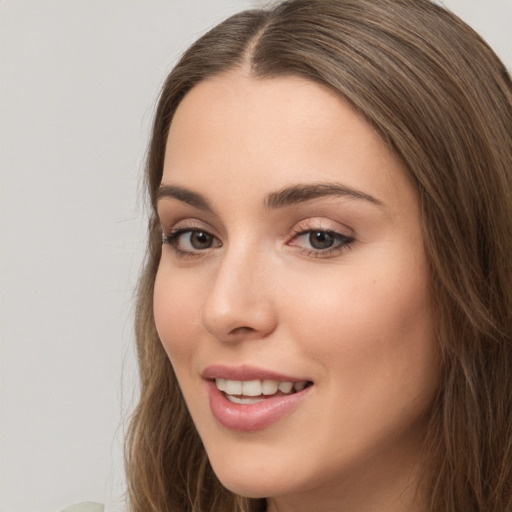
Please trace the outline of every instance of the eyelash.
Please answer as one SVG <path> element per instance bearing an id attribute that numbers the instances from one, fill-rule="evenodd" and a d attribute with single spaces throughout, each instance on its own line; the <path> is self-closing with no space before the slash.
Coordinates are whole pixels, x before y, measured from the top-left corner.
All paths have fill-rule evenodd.
<path id="1" fill-rule="evenodd" d="M 299 253 L 307 257 L 320 258 L 326 258 L 333 257 L 349 249 L 355 241 L 354 238 L 343 234 L 337 231 L 331 229 L 311 228 L 304 229 L 299 227 L 292 232 L 291 242 L 302 236 L 309 235 L 311 236 L 314 233 L 319 233 L 333 237 L 333 246 L 323 250 L 316 249 L 310 249 L 303 247 L 299 247 L 289 242 L 288 245 L 298 247 Z"/>
<path id="2" fill-rule="evenodd" d="M 184 234 L 189 233 L 192 235 L 194 233 L 203 233 L 215 239 L 217 239 L 214 235 L 207 230 L 196 226 L 184 226 L 170 230 L 172 231 L 168 234 L 163 233 L 163 244 L 169 244 L 174 250 L 178 257 L 187 258 L 200 257 L 209 249 L 190 251 L 182 249 L 179 246 L 180 239 Z"/>
<path id="3" fill-rule="evenodd" d="M 300 227 L 292 232 L 290 240 L 287 245 L 297 248 L 300 254 L 308 257 L 317 258 L 326 258 L 335 256 L 350 248 L 355 240 L 354 238 L 343 234 L 331 229 L 311 228 L 304 228 Z M 183 226 L 172 230 L 169 234 L 163 233 L 162 244 L 169 244 L 173 249 L 178 257 L 183 258 L 195 258 L 203 256 L 206 252 L 213 248 L 221 247 L 222 243 L 214 247 L 208 247 L 204 249 L 189 250 L 185 250 L 179 247 L 180 238 L 185 234 L 202 233 L 218 241 L 218 238 L 210 232 L 197 226 Z M 318 249 L 310 249 L 303 247 L 299 247 L 291 242 L 302 236 L 309 235 L 316 232 L 332 237 L 334 246 L 324 250 Z"/>

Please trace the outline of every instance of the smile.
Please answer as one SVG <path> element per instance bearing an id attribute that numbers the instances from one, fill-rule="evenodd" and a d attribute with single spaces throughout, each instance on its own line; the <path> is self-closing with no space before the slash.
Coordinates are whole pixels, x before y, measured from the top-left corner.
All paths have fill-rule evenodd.
<path id="1" fill-rule="evenodd" d="M 214 382 L 220 391 L 225 393 L 226 398 L 231 402 L 241 404 L 252 404 L 259 403 L 268 399 L 273 396 L 284 396 L 299 392 L 306 388 L 310 383 L 306 380 L 294 382 L 289 381 L 265 380 L 252 380 L 248 381 L 232 380 L 217 378 Z"/>
<path id="2" fill-rule="evenodd" d="M 201 375 L 205 382 L 209 399 L 210 410 L 214 418 L 221 426 L 231 430 L 242 432 L 251 432 L 265 429 L 292 414 L 312 391 L 314 386 L 311 380 L 286 376 L 269 371 L 249 366 L 229 367 L 223 365 L 209 366 Z"/>

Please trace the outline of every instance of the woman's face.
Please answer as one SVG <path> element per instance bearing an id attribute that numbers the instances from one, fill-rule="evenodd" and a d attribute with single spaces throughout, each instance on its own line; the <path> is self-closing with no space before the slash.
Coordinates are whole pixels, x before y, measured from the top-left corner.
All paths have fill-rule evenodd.
<path id="1" fill-rule="evenodd" d="M 434 338 L 427 266 L 423 244 L 417 194 L 402 165 L 374 131 L 342 98 L 321 85 L 296 77 L 253 79 L 240 71 L 210 79 L 193 88 L 181 103 L 170 126 L 158 210 L 165 238 L 154 291 L 154 313 L 158 332 L 176 373 L 187 404 L 216 474 L 224 485 L 236 493 L 253 497 L 272 497 L 271 508 L 302 510 L 337 510 L 341 503 L 363 510 L 395 510 L 410 493 L 404 490 L 413 478 L 430 406 L 438 384 L 438 361 Z"/>

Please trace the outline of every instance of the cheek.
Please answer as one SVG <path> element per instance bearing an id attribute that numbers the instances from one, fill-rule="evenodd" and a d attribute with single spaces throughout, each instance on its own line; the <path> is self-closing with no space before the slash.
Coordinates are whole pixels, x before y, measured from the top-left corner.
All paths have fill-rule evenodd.
<path id="1" fill-rule="evenodd" d="M 188 360 L 193 352 L 198 341 L 198 334 L 200 326 L 200 289 L 192 285 L 186 277 L 178 272 L 172 272 L 165 268 L 165 263 L 161 263 L 156 276 L 153 299 L 154 317 L 157 331 L 164 348 L 176 369 L 177 365 Z"/>
<path id="2" fill-rule="evenodd" d="M 324 282 L 323 291 L 307 295 L 305 288 L 318 288 L 321 283 L 317 280 L 296 291 L 296 296 L 308 297 L 307 301 L 296 301 L 289 311 L 288 325 L 295 326 L 289 336 L 301 344 L 302 353 L 319 368 L 318 393 L 324 398 L 323 405 L 313 416 L 322 416 L 325 442 L 331 453 L 337 454 L 332 460 L 335 465 L 341 460 L 353 457 L 355 461 L 363 453 L 372 453 L 391 439 L 404 439 L 413 424 L 421 431 L 438 386 L 440 367 L 432 325 L 428 284 L 422 277 L 416 280 L 413 273 L 408 280 L 390 273 L 372 274 L 352 272 L 337 280 L 333 278 Z"/>
<path id="3" fill-rule="evenodd" d="M 425 271 L 403 264 L 398 273 L 387 267 L 384 272 L 382 266 L 365 267 L 363 272 L 355 271 L 334 273 L 324 279 L 305 279 L 299 289 L 294 289 L 294 296 L 301 299 L 288 298 L 288 319 L 285 324 L 294 328 L 289 336 L 301 343 L 303 352 L 323 366 L 330 381 L 337 381 L 340 389 L 348 391 L 347 400 L 352 395 L 364 396 L 377 395 L 387 387 L 391 397 L 394 391 L 408 383 L 420 388 L 423 381 L 437 381 L 437 365 L 429 290 Z"/>

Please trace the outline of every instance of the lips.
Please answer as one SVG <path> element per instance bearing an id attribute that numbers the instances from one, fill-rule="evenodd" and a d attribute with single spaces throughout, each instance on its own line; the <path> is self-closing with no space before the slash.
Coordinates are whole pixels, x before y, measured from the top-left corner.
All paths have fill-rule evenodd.
<path id="1" fill-rule="evenodd" d="M 229 367 L 219 365 L 207 367 L 201 375 L 207 382 L 210 406 L 213 415 L 220 424 L 229 429 L 238 431 L 249 432 L 264 429 L 291 413 L 302 403 L 303 399 L 310 394 L 313 383 L 308 379 L 288 376 L 250 366 Z"/>

